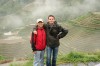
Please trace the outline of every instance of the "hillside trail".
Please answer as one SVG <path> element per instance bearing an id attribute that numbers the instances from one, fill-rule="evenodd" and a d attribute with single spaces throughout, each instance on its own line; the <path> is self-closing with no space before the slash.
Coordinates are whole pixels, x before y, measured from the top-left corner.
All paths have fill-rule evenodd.
<path id="1" fill-rule="evenodd" d="M 17 63 L 15 64 L 19 63 L 17 64 L 23 64 L 27 62 L 27 60 L 23 61 L 15 61 L 7 63 L 1 64 L 0 65 L 1 66 L 10 66 L 10 64 Z"/>
<path id="2" fill-rule="evenodd" d="M 4 64 L 0 64 L 0 66 L 10 66 L 10 63 L 6 63 Z"/>
<path id="3" fill-rule="evenodd" d="M 89 63 L 87 64 L 89 65 L 86 65 L 82 63 L 78 63 L 77 66 L 100 66 L 100 62 L 94 63 L 95 62 L 91 62 Z M 68 64 L 60 64 L 56 66 L 73 66 L 75 65 L 70 63 Z M 9 62 L 11 63 L 0 64 L 0 66 L 11 66 L 9 65 L 13 62 Z M 25 63 L 27 61 L 16 61 L 16 63 Z M 46 66 L 45 64 L 44 66 Z"/>

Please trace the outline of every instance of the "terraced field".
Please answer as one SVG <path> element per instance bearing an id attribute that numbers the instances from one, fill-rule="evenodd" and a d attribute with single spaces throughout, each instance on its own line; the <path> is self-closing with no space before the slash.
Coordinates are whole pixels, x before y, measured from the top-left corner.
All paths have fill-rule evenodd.
<path id="1" fill-rule="evenodd" d="M 71 51 L 76 51 L 91 52 L 99 52 L 100 50 L 100 12 L 96 12 L 94 13 L 89 13 L 85 15 L 79 17 L 73 20 L 68 21 L 61 23 L 60 24 L 64 27 L 68 29 L 69 31 L 68 35 L 60 40 L 61 45 L 60 46 L 59 53 L 60 55 L 63 54 L 69 53 Z M 32 51 L 30 45 L 30 34 L 32 30 L 32 27 L 34 26 L 30 25 L 26 25 L 28 26 L 25 26 L 21 28 L 17 28 L 11 31 L 11 35 L 4 35 L 4 32 L 1 36 L 4 38 L 0 38 L 0 55 L 2 55 L 8 58 L 9 59 L 16 58 L 31 57 L 32 57 Z"/>

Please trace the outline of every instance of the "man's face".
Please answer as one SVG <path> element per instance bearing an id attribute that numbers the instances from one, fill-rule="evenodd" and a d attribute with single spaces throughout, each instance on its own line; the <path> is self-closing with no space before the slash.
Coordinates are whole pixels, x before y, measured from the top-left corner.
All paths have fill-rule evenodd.
<path id="1" fill-rule="evenodd" d="M 49 23 L 52 24 L 55 22 L 55 18 L 53 17 L 49 17 L 48 20 Z"/>

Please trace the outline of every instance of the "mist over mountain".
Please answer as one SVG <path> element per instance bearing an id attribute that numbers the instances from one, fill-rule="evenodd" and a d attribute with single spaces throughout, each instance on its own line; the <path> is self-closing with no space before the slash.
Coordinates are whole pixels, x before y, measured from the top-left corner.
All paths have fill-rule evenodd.
<path id="1" fill-rule="evenodd" d="M 88 12 L 99 11 L 100 9 L 100 8 L 99 4 L 100 0 L 90 0 L 92 1 L 88 0 L 0 0 L 0 18 L 4 18 L 5 16 L 9 15 L 9 16 L 13 14 L 20 17 L 24 23 L 27 22 L 35 20 L 33 21 L 37 20 L 35 19 L 41 17 L 45 19 L 46 20 L 48 15 L 52 14 L 55 15 L 58 21 L 63 21 L 69 19 L 74 18 L 80 15 Z M 15 20 L 17 19 L 15 18 L 14 18 Z"/>
<path id="2" fill-rule="evenodd" d="M 88 0 L 0 0 L 0 30 L 3 31 L 9 31 L 13 29 L 14 29 L 30 24 L 35 23 L 37 18 L 43 18 L 46 23 L 47 21 L 48 14 L 49 15 L 51 14 L 55 16 L 57 21 L 61 23 L 62 22 L 64 22 L 78 17 L 79 16 L 87 13 L 90 12 L 100 11 L 100 7 L 99 4 L 100 0 L 90 0 L 92 1 Z"/>
<path id="3" fill-rule="evenodd" d="M 30 41 L 29 43 L 30 39 L 30 34 L 32 31 L 33 26 L 36 22 L 36 19 L 39 18 L 43 18 L 45 23 L 46 21 L 47 23 L 47 19 L 48 15 L 52 15 L 51 14 L 55 16 L 58 23 L 62 26 L 69 30 L 69 31 L 68 35 L 64 37 L 64 38 L 60 40 L 61 46 L 60 44 L 60 49 L 59 53 L 64 54 L 62 53 L 67 53 L 71 51 L 78 51 L 93 52 L 100 51 L 100 0 L 0 0 L 0 55 L 5 56 L 10 58 L 19 57 L 27 57 L 31 54 Z"/>

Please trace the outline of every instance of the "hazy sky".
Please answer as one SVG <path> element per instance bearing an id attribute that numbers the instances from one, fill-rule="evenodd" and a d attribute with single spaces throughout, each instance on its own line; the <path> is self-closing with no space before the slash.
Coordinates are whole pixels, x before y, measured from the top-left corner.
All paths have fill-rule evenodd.
<path id="1" fill-rule="evenodd" d="M 21 26 L 26 22 L 24 21 L 28 22 L 32 21 L 35 22 L 37 18 L 43 18 L 47 19 L 47 16 L 51 14 L 55 16 L 56 16 L 56 17 L 58 21 L 62 21 L 78 16 L 82 14 L 86 14 L 85 13 L 97 11 L 97 10 L 100 6 L 99 4 L 100 2 L 99 3 L 100 0 L 82 0 L 82 2 L 76 1 L 75 3 L 74 0 L 72 0 L 73 2 L 70 1 L 69 3 L 66 2 L 66 0 L 34 0 L 34 1 L 27 4 L 21 7 L 23 8 L 20 10 L 18 9 L 17 11 L 19 11 L 19 14 L 16 14 L 16 12 L 14 14 L 14 12 L 11 14 L 7 15 L 3 17 L 3 21 L 6 22 L 5 26 L 11 26 L 16 27 Z M 24 0 L 19 4 L 21 4 L 25 3 Z M 14 0 L 14 2 L 17 2 L 17 0 Z M 15 5 L 16 7 L 18 6 L 16 5 Z M 10 7 L 11 8 L 14 6 Z M 12 5 L 12 2 L 11 3 Z M 70 3 L 70 6 L 69 4 Z"/>
<path id="2" fill-rule="evenodd" d="M 66 6 L 64 5 L 62 0 L 45 0 L 43 3 L 42 0 L 35 0 L 34 4 L 36 4 L 34 5 L 38 7 L 36 9 L 32 8 L 34 9 L 32 12 L 33 17 L 34 16 L 39 15 L 50 14 L 54 14 L 58 12 L 59 15 L 59 13 L 62 14 L 66 14 L 67 13 L 71 15 L 69 16 L 74 16 L 84 13 L 89 12 L 96 11 L 97 7 L 100 6 L 99 4 L 99 0 L 85 0 L 81 3 L 78 1 L 74 3 L 73 1 L 71 5 L 72 6 L 70 6 L 66 4 Z"/>

